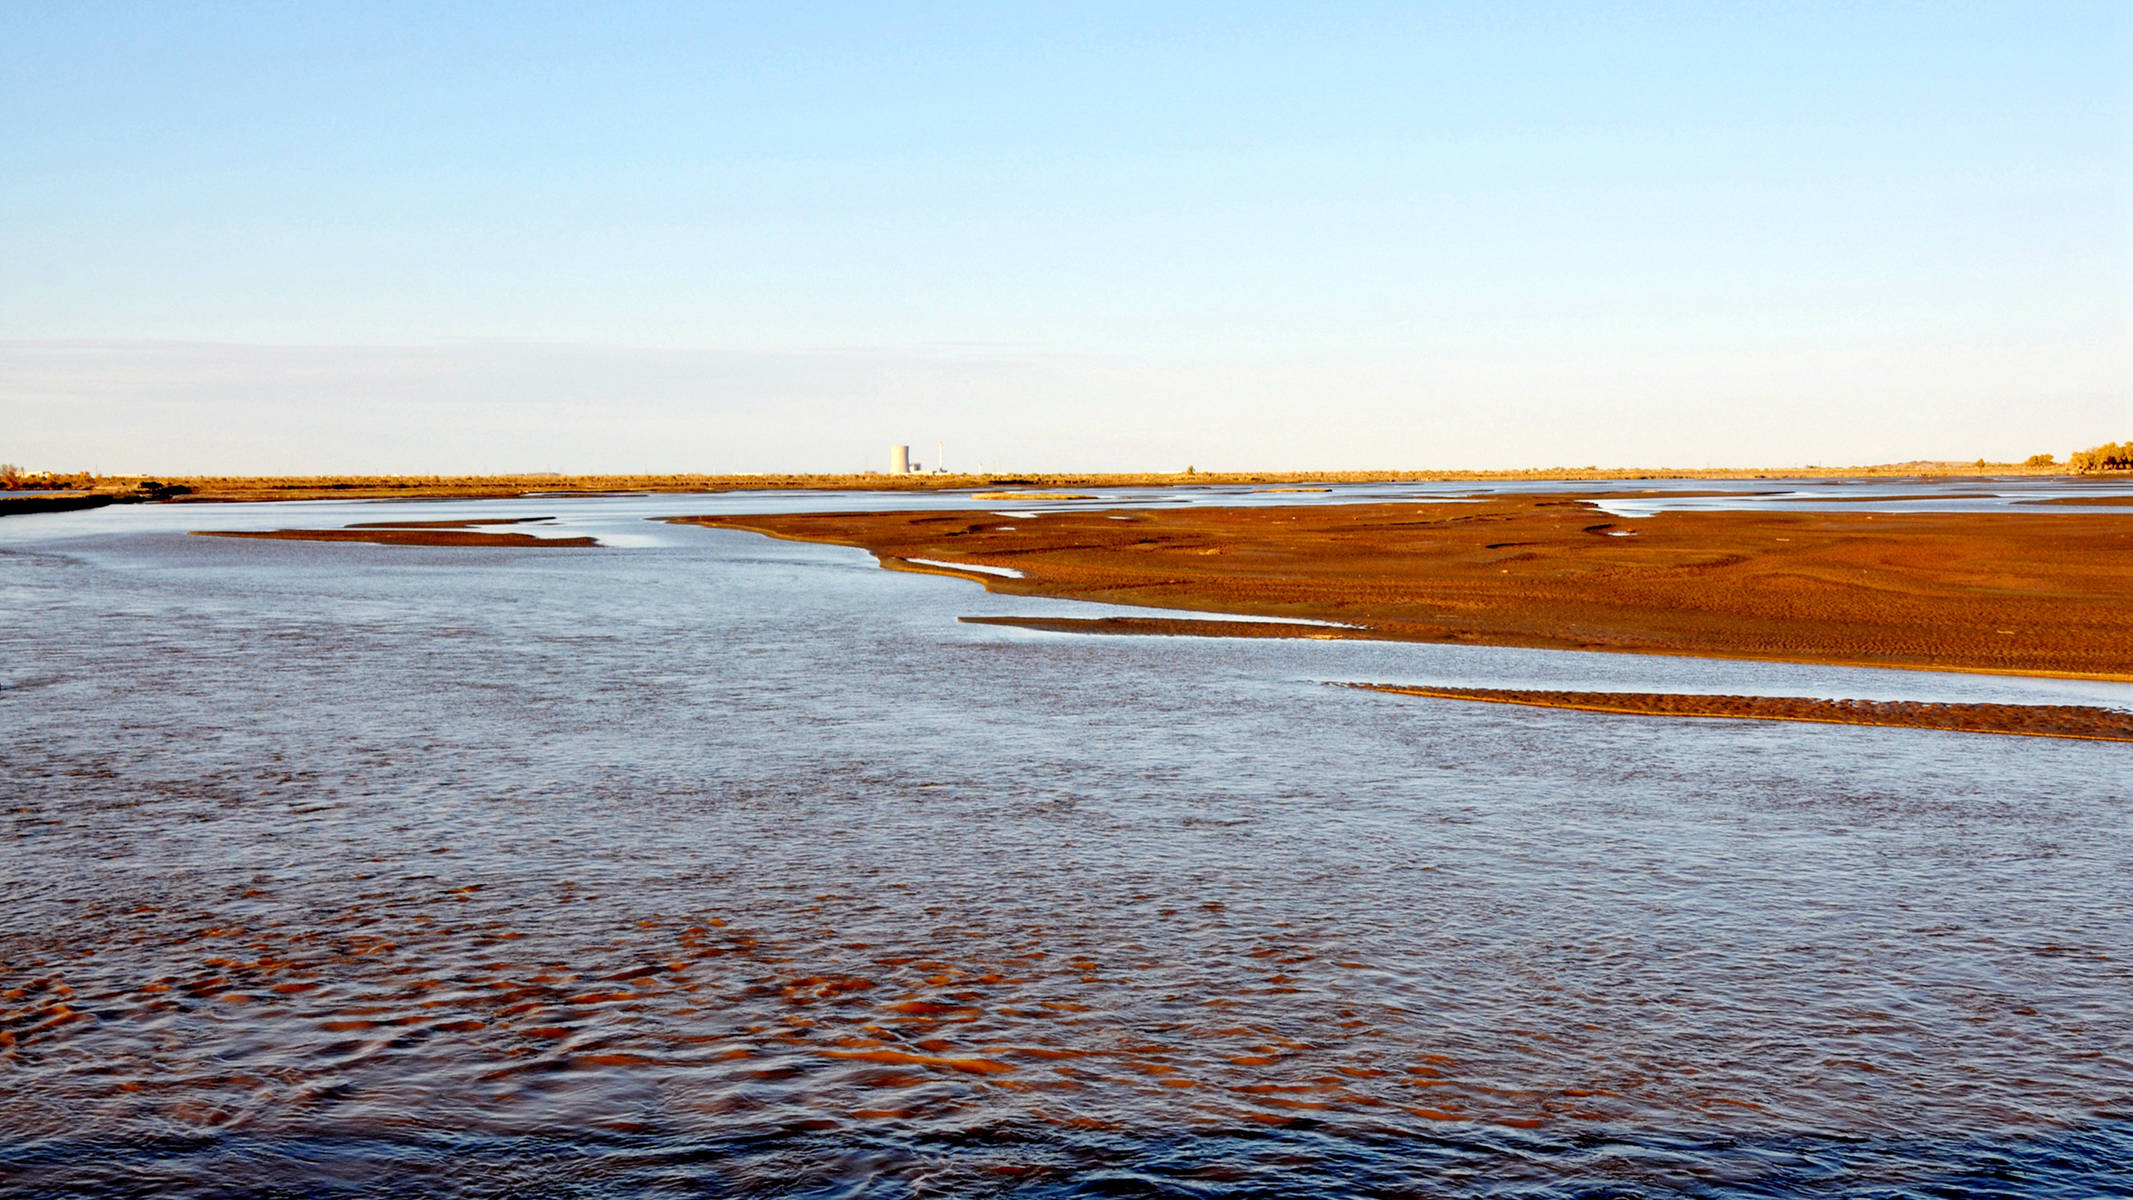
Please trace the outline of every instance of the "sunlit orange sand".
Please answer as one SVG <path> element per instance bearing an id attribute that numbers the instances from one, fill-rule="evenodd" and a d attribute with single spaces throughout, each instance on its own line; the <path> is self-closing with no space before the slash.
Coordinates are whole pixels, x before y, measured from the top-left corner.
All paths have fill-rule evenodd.
<path id="1" fill-rule="evenodd" d="M 689 517 L 681 521 L 866 548 L 891 567 L 921 558 L 1001 592 L 1273 618 L 1330 620 L 1357 628 L 1193 621 L 1188 627 L 1133 629 L 1129 619 L 1088 631 L 1197 633 L 1227 636 L 1357 637 L 2133 680 L 2133 521 L 2126 512 L 1937 513 L 1677 512 L 1633 519 L 1611 516 L 1580 496 L 1514 496 L 1469 502 L 1074 511 L 1010 518 L 983 511 Z M 1017 579 L 981 573 L 987 567 L 1021 571 Z M 1060 618 L 1019 622 L 1061 629 Z"/>
<path id="2" fill-rule="evenodd" d="M 1904 727 L 1954 731 L 2133 742 L 2133 712 L 2085 706 L 1808 699 L 1794 697 L 1561 691 L 1350 684 L 1361 689 L 1411 696 L 1651 716 L 1750 719 Z"/>

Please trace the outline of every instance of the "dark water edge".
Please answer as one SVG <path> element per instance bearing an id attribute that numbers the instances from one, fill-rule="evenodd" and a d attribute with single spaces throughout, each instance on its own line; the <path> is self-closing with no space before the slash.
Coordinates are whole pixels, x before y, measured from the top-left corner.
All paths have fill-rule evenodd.
<path id="1" fill-rule="evenodd" d="M 859 1138 L 795 1131 L 742 1140 L 684 1142 L 649 1134 L 483 1137 L 424 1131 L 399 1137 L 272 1139 L 235 1136 L 121 1142 L 49 1139 L 0 1149 L 0 1197 L 191 1195 L 249 1199 L 346 1196 L 553 1197 L 759 1196 L 892 1198 L 942 1195 L 1044 1197 L 1358 1197 L 1458 1196 L 1577 1200 L 1628 1197 L 2070 1197 L 2133 1196 L 2133 1118 L 2112 1116 L 2101 1123 L 2010 1140 L 1873 1139 L 1824 1136 L 1672 1138 L 1646 1130 L 1562 1134 L 1504 1129 L 1442 1137 L 1373 1137 L 1300 1128 L 1159 1138 L 1019 1126 L 933 1137 L 905 1135 Z"/>
<path id="2" fill-rule="evenodd" d="M 99 508 L 120 502 L 118 498 L 110 495 L 37 495 L 0 496 L 0 517 L 68 512 Z"/>

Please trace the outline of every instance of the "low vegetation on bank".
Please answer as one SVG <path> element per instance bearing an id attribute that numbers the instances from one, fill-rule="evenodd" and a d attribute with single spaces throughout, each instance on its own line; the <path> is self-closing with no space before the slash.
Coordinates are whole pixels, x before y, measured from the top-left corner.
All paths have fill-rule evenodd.
<path id="1" fill-rule="evenodd" d="M 1358 483 L 1804 478 L 1955 478 L 1979 475 L 2068 475 L 2133 469 L 2133 442 L 2107 444 L 2072 454 L 2064 465 L 2045 453 L 2020 462 L 1918 460 L 1870 466 L 1758 468 L 1549 467 L 1512 470 L 1252 471 L 1200 471 L 1192 468 L 1170 473 L 680 474 L 633 475 L 561 474 L 243 477 L 171 476 L 154 478 L 26 471 L 0 463 L 0 490 L 72 491 L 124 501 L 241 501 L 382 498 L 503 498 L 530 494 L 682 493 L 757 490 L 946 491 L 1007 488 L 1068 489 L 1101 487 L 1286 486 Z"/>

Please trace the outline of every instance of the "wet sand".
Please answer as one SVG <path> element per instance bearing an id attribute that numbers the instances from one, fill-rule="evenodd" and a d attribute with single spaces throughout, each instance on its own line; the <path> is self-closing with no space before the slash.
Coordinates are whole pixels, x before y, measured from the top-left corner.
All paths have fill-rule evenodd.
<path id="1" fill-rule="evenodd" d="M 1992 499 L 1996 492 L 1970 492 L 1920 493 L 1885 495 L 1879 494 L 1855 496 L 1840 496 L 1818 495 L 1782 497 L 1787 503 L 1818 504 L 1881 504 L 1897 502 L 1938 501 L 1969 499 Z"/>
<path id="2" fill-rule="evenodd" d="M 1128 617 L 1074 618 L 1004 616 L 996 617 L 965 616 L 958 619 L 963 623 L 1021 628 L 1045 632 L 1119 635 L 1260 638 L 1311 638 L 1327 640 L 1406 640 L 1373 628 L 1326 625 L 1288 620 L 1263 621 L 1195 618 L 1152 618 Z M 929 573 L 962 575 L 955 571 L 935 570 Z"/>
<path id="3" fill-rule="evenodd" d="M 1097 499 L 1095 495 L 1084 493 L 1029 491 L 987 491 L 974 493 L 971 499 L 995 501 L 1076 501 Z"/>
<path id="4" fill-rule="evenodd" d="M 1517 496 L 1475 502 L 1087 511 L 1006 517 L 983 511 L 692 517 L 677 521 L 869 549 L 891 567 L 913 558 L 1022 571 L 1021 579 L 966 573 L 991 591 L 1272 618 L 1331 620 L 1361 627 L 1357 632 L 1308 627 L 1158 629 L 1223 636 L 1337 636 L 2133 680 L 2133 522 L 2124 513 L 1909 513 L 1677 512 L 1633 519 L 1610 516 L 1578 496 Z"/>
<path id="5" fill-rule="evenodd" d="M 344 528 L 361 530 L 378 529 L 401 530 L 440 529 L 467 529 L 486 526 L 550 523 L 555 518 L 545 517 L 457 519 L 426 521 L 388 521 L 351 523 Z"/>
<path id="6" fill-rule="evenodd" d="M 2133 712 L 2083 706 L 1810 699 L 1791 697 L 1657 693 L 1631 693 L 1402 686 L 1358 683 L 1344 686 L 1393 694 L 1645 716 L 1746 719 L 1902 727 L 1952 731 L 2133 742 Z"/>

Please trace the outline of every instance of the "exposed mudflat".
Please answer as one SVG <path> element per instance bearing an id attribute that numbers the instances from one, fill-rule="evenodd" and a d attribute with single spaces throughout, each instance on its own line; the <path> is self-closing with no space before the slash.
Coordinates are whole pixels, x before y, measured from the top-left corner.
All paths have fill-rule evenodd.
<path id="1" fill-rule="evenodd" d="M 1072 511 L 1029 522 L 978 511 L 715 516 L 682 521 L 870 549 L 878 556 L 1019 570 L 1022 578 L 973 577 L 995 592 L 1266 617 L 1328 620 L 1364 627 L 1345 636 L 1934 669 L 2133 678 L 2133 520 L 2120 513 L 1832 513 L 1737 511 L 1672 512 L 1634 519 L 1611 516 L 1579 496 L 1518 496 L 1467 502 Z M 1213 629 L 1126 629 L 1087 630 L 1266 636 L 1226 621 Z M 1283 635 L 1323 637 L 1325 630 L 1284 629 Z"/>
<path id="2" fill-rule="evenodd" d="M 1968 732 L 2123 741 L 2133 741 L 2133 712 L 2086 706 L 1815 699 L 1795 697 L 1396 686 L 1384 684 L 1351 684 L 1362 689 L 1403 695 L 1652 716 L 1772 720 L 1901 727 Z"/>

